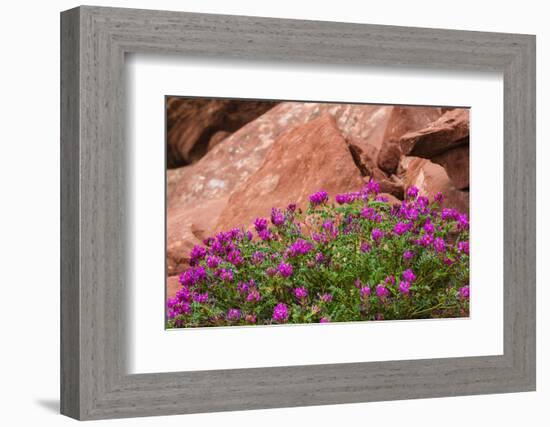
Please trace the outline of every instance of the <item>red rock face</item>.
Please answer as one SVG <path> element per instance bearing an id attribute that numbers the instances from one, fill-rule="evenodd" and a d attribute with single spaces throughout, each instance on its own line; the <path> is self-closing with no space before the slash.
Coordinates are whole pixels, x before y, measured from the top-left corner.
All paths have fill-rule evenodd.
<path id="1" fill-rule="evenodd" d="M 307 205 L 309 195 L 321 189 L 326 191 L 332 196 L 338 193 L 362 187 L 363 179 L 353 160 L 346 143 L 333 117 L 326 112 L 324 115 L 306 124 L 296 127 L 290 132 L 283 135 L 276 140 L 259 170 L 234 190 L 220 216 L 216 229 L 223 230 L 238 226 L 249 227 L 256 217 L 269 217 L 272 207 L 284 208 L 291 202 L 303 207 Z"/>
<path id="2" fill-rule="evenodd" d="M 230 134 L 275 106 L 277 102 L 265 101 L 231 100 L 217 99 L 194 99 L 178 97 L 168 97 L 167 102 L 167 164 L 169 168 L 183 166 L 194 162 L 201 158 L 206 152 Z"/>

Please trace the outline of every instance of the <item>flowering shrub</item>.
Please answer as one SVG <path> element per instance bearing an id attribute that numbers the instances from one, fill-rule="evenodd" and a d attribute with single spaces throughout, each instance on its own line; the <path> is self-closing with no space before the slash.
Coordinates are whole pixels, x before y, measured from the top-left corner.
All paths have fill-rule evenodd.
<path id="1" fill-rule="evenodd" d="M 380 194 L 378 184 L 371 180 L 361 191 L 336 195 L 334 204 L 324 190 L 311 194 L 305 213 L 292 204 L 283 210 L 273 207 L 270 219 L 256 218 L 251 232 L 237 228 L 206 239 L 203 246 L 196 246 L 190 253 L 190 268 L 180 275 L 181 287 L 174 298 L 167 301 L 168 327 L 184 327 L 325 322 L 460 317 L 469 315 L 469 222 L 467 216 L 453 209 L 441 208 L 442 194 L 436 194 L 432 201 L 418 194 L 418 188 L 410 187 L 403 202 L 393 205 Z"/>

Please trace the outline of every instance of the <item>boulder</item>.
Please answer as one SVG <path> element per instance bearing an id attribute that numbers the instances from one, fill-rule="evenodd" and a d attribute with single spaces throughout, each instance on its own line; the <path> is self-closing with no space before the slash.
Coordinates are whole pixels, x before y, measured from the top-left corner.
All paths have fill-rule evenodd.
<path id="1" fill-rule="evenodd" d="M 378 154 L 377 159 L 377 166 L 383 171 L 388 174 L 392 174 L 396 171 L 399 164 L 399 161 L 402 155 L 400 144 L 398 139 L 394 138 L 390 138 L 386 140 Z"/>
<path id="2" fill-rule="evenodd" d="M 425 158 L 430 159 L 442 154 L 449 150 L 460 146 L 469 144 L 469 109 L 462 108 L 458 108 L 446 112 L 438 119 L 424 128 L 413 132 L 409 132 L 401 137 L 400 142 L 402 150 L 405 155 Z"/>
<path id="3" fill-rule="evenodd" d="M 452 149 L 445 152 L 432 158 L 432 161 L 441 165 L 445 169 L 447 174 L 456 188 L 460 190 L 464 190 L 469 188 L 469 143 Z"/>
<path id="4" fill-rule="evenodd" d="M 259 101 L 174 97 L 168 97 L 166 102 L 167 114 L 167 167 L 172 168 L 183 166 L 194 162 L 201 158 L 215 143 L 221 141 L 219 132 L 232 133 L 275 106 L 278 102 L 268 101 Z"/>
<path id="5" fill-rule="evenodd" d="M 374 176 L 379 169 L 376 163 L 376 159 L 378 155 L 378 147 L 363 140 L 359 140 L 354 138 L 348 138 L 347 140 L 349 148 L 355 164 L 363 176 Z M 387 175 L 383 174 L 384 178 Z"/>
<path id="6" fill-rule="evenodd" d="M 424 128 L 414 132 L 410 132 L 402 136 L 400 142 L 403 152 L 410 156 L 416 156 L 428 159 L 443 166 L 454 185 L 458 189 L 469 189 L 469 109 L 457 108 L 446 111 L 440 118 Z"/>
<path id="7" fill-rule="evenodd" d="M 377 157 L 377 163 L 378 167 L 388 174 L 393 174 L 397 169 L 402 152 L 399 138 L 401 138 L 404 134 L 421 129 L 440 118 L 442 114 L 440 107 L 425 107 L 393 106 L 391 110 L 384 132 L 383 138 L 384 142 L 382 145 Z"/>
<path id="8" fill-rule="evenodd" d="M 172 169 L 167 172 L 167 206 L 180 205 L 194 205 L 210 199 L 231 194 L 234 188 L 245 180 L 260 167 L 266 154 L 275 140 L 284 133 L 291 132 L 293 128 L 307 123 L 327 113 L 334 117 L 336 124 L 342 135 L 347 141 L 351 141 L 370 158 L 375 159 L 379 148 L 382 144 L 384 129 L 393 107 L 373 105 L 287 102 L 283 102 L 224 139 L 196 163 L 182 168 Z M 375 160 L 370 163 L 375 165 Z"/>
<path id="9" fill-rule="evenodd" d="M 261 167 L 245 181 L 234 190 L 221 214 L 216 229 L 223 230 L 238 226 L 248 227 L 256 217 L 269 217 L 272 207 L 284 208 L 290 203 L 295 203 L 302 207 L 307 207 L 309 195 L 319 190 L 326 190 L 332 198 L 335 194 L 361 188 L 364 183 L 361 174 L 355 165 L 345 140 L 333 116 L 326 112 L 318 118 L 300 126 L 295 127 L 289 132 L 281 136 L 274 142 Z"/>

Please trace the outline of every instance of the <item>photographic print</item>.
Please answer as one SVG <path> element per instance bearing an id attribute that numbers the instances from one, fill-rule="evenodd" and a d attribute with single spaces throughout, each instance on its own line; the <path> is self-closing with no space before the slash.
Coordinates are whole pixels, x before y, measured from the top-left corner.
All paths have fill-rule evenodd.
<path id="1" fill-rule="evenodd" d="M 470 299 L 469 276 L 469 109 L 464 107 L 419 106 L 210 98 L 166 96 L 166 328 L 299 324 L 366 321 L 432 319 L 469 317 Z"/>

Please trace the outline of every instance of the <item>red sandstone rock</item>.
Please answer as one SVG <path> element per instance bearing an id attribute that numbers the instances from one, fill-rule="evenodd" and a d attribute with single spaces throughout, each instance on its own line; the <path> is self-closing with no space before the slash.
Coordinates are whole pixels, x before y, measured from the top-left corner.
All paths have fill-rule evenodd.
<path id="1" fill-rule="evenodd" d="M 230 133 L 234 132 L 247 123 L 253 120 L 273 107 L 277 103 L 270 101 L 259 101 L 216 99 L 200 99 L 177 97 L 168 97 L 167 102 L 167 164 L 170 169 L 192 163 L 200 159 L 214 144 L 212 138 L 220 131 Z M 218 139 L 214 142 L 219 142 L 220 135 L 216 135 Z"/>
<path id="2" fill-rule="evenodd" d="M 452 182 L 457 189 L 462 190 L 469 188 L 469 144 L 468 144 L 447 151 L 430 159 L 434 162 L 443 166 Z"/>
<path id="3" fill-rule="evenodd" d="M 420 130 L 408 133 L 402 136 L 400 142 L 402 150 L 405 155 L 421 157 L 430 159 L 458 146 L 469 144 L 469 109 L 457 109 L 448 111 L 437 120 Z"/>
<path id="4" fill-rule="evenodd" d="M 379 183 L 381 192 L 390 194 L 397 198 L 402 200 L 404 196 L 404 184 L 401 178 L 396 175 L 391 175 L 387 178 L 382 171 L 378 169 L 375 172 L 372 177 L 374 179 Z"/>
<path id="5" fill-rule="evenodd" d="M 368 150 L 369 156 L 375 156 L 382 142 L 383 131 L 392 108 L 387 106 L 316 103 L 285 102 L 278 105 L 223 140 L 223 143 L 217 145 L 198 162 L 186 167 L 168 171 L 168 206 L 177 205 L 196 204 L 202 201 L 231 194 L 234 188 L 246 179 L 260 167 L 273 142 L 285 132 L 291 132 L 294 127 L 307 123 L 328 112 L 335 118 L 338 128 L 346 140 L 351 140 L 359 147 L 363 147 Z"/>
<path id="6" fill-rule="evenodd" d="M 355 165 L 346 143 L 333 117 L 329 113 L 324 115 L 304 125 L 295 127 L 292 131 L 281 136 L 273 145 L 260 169 L 234 191 L 220 217 L 216 229 L 223 230 L 238 226 L 249 226 L 258 216 L 269 217 L 272 207 L 284 208 L 291 202 L 303 207 L 307 205 L 309 195 L 324 188 L 332 197 L 337 193 L 362 188 L 363 180 L 359 171 Z"/>
<path id="7" fill-rule="evenodd" d="M 458 189 L 469 189 L 469 109 L 456 108 L 448 111 L 440 118 L 423 129 L 403 135 L 400 141 L 401 146 L 404 152 L 411 156 L 416 156 L 426 158 L 443 166 L 454 185 Z"/>
<path id="8" fill-rule="evenodd" d="M 175 297 L 176 293 L 180 289 L 179 276 L 168 276 L 166 280 L 166 296 L 167 298 L 171 298 Z"/>
<path id="9" fill-rule="evenodd" d="M 188 266 L 189 258 L 189 252 L 195 244 L 201 244 L 204 239 L 209 236 L 211 232 L 218 220 L 219 214 L 226 202 L 228 198 L 216 198 L 203 201 L 199 204 L 194 206 L 187 205 L 170 207 L 167 210 L 166 226 L 167 230 L 167 275 L 174 275 L 182 271 Z"/>
<path id="10" fill-rule="evenodd" d="M 223 131 L 217 131 L 210 139 L 208 144 L 207 151 L 211 150 L 217 145 L 223 141 L 229 136 L 231 135 L 231 132 L 225 131 L 221 130 Z"/>
<path id="11" fill-rule="evenodd" d="M 442 114 L 441 109 L 437 107 L 416 107 L 396 106 L 391 108 L 391 113 L 385 128 L 384 137 L 384 142 L 378 154 L 377 161 L 378 166 L 385 172 L 389 174 L 395 173 L 399 164 L 399 160 L 402 154 L 399 138 L 407 133 L 421 129 L 440 118 Z"/>
<path id="12" fill-rule="evenodd" d="M 385 177 L 387 176 L 378 167 L 376 163 L 376 159 L 378 155 L 378 148 L 373 144 L 352 138 L 348 138 L 347 142 L 351 153 L 355 163 L 363 176 L 374 176 L 378 171 Z"/>

